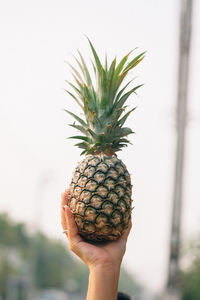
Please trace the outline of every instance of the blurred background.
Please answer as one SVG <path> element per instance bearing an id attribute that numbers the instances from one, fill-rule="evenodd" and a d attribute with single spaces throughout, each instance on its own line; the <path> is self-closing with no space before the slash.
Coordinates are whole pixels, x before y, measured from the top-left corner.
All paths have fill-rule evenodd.
<path id="1" fill-rule="evenodd" d="M 145 59 L 131 74 L 139 84 L 146 83 L 138 92 L 139 96 L 131 99 L 137 107 L 133 117 L 126 122 L 137 133 L 131 137 L 132 145 L 119 154 L 119 158 L 123 160 L 132 176 L 134 205 L 133 220 L 133 228 L 129 239 L 120 279 L 120 290 L 129 293 L 133 299 L 157 300 L 164 299 L 169 281 L 170 247 L 174 191 L 180 183 L 175 181 L 177 154 L 177 97 L 180 86 L 180 70 L 180 28 L 181 6 L 187 1 L 175 0 L 158 0 L 90 1 L 53 0 L 18 1 L 10 0 L 0 2 L 0 83 L 0 130 L 1 134 L 0 159 L 0 300 L 47 299 L 51 300 L 84 299 L 87 287 L 87 270 L 79 260 L 69 252 L 66 239 L 63 235 L 60 223 L 60 195 L 69 185 L 73 170 L 80 159 L 80 151 L 74 147 L 74 142 L 65 138 L 75 133 L 68 125 L 73 120 L 62 110 L 65 108 L 80 113 L 64 90 L 66 86 L 65 79 L 71 79 L 70 71 L 65 61 L 73 62 L 73 56 L 78 48 L 89 63 L 92 56 L 84 33 L 91 39 L 99 55 L 103 59 L 106 51 L 109 59 L 116 55 L 118 59 L 137 46 L 139 52 L 147 51 Z M 185 143 L 182 176 L 182 209 L 179 210 L 181 223 L 180 253 L 177 258 L 180 278 L 179 283 L 179 295 L 169 299 L 200 300 L 200 192 L 199 188 L 200 166 L 200 107 L 199 103 L 200 89 L 200 1 L 194 0 L 192 5 L 190 51 L 185 57 L 188 64 L 188 82 L 182 86 L 188 96 L 185 117 Z"/>

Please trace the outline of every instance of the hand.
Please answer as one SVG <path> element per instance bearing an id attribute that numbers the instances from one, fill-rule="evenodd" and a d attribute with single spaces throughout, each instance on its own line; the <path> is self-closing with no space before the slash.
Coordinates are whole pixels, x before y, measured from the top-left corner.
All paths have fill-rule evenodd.
<path id="1" fill-rule="evenodd" d="M 96 268 L 104 266 L 104 267 L 119 269 L 126 249 L 126 245 L 127 239 L 131 229 L 132 225 L 131 220 L 129 223 L 128 229 L 124 231 L 121 237 L 117 241 L 113 241 L 95 244 L 84 241 L 82 237 L 78 234 L 78 230 L 75 222 L 74 217 L 70 209 L 67 205 L 68 205 L 68 192 L 67 190 L 62 194 L 61 211 L 61 221 L 63 229 L 67 229 L 68 231 L 66 234 L 68 238 L 69 242 L 69 246 L 70 250 L 80 257 L 89 268 L 90 270 Z"/>

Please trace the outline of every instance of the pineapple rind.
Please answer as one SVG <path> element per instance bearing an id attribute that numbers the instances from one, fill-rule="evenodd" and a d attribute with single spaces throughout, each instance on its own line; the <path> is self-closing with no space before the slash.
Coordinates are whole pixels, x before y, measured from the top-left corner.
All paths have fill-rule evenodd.
<path id="1" fill-rule="evenodd" d="M 130 176 L 123 162 L 115 156 L 108 156 L 104 154 L 99 154 L 97 155 L 88 155 L 84 160 L 80 162 L 75 170 L 70 186 L 69 193 L 69 206 L 75 217 L 75 221 L 79 230 L 79 234 L 88 240 L 95 241 L 100 241 L 117 240 L 122 234 L 127 227 L 131 216 L 131 201 L 132 188 Z"/>

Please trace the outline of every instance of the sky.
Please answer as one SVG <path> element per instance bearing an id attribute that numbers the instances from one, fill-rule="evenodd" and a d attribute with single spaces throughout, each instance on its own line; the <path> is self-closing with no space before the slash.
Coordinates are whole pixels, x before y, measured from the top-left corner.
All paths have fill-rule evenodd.
<path id="1" fill-rule="evenodd" d="M 136 84 L 146 83 L 138 92 L 138 97 L 131 97 L 130 106 L 136 105 L 137 109 L 126 123 L 137 133 L 131 137 L 132 144 L 117 156 L 125 162 L 131 175 L 133 186 L 133 196 L 135 208 L 133 214 L 133 228 L 130 236 L 124 261 L 124 266 L 151 291 L 161 291 L 164 287 L 166 278 L 168 255 L 176 143 L 175 119 L 176 107 L 180 1 L 141 0 L 107 1 L 45 0 L 41 1 L 9 0 L 0 3 L 0 80 L 1 84 L 0 95 L 0 130 L 1 134 L 0 161 L 0 212 L 8 212 L 15 220 L 28 222 L 30 229 L 38 228 L 50 235 L 64 240 L 60 223 L 60 194 L 69 186 L 73 170 L 80 159 L 80 151 L 74 147 L 74 142 L 65 138 L 75 133 L 68 125 L 72 120 L 62 109 L 66 108 L 80 114 L 79 109 L 64 91 L 67 86 L 64 80 L 72 78 L 66 61 L 74 62 L 72 55 L 79 49 L 89 64 L 92 56 L 85 35 L 91 39 L 99 55 L 103 60 L 106 52 L 111 60 L 116 54 L 118 59 L 136 47 L 135 54 L 147 51 L 145 59 L 131 74 Z M 200 87 L 199 83 L 200 67 L 200 3 L 194 0 L 192 38 L 186 138 L 182 227 L 182 239 L 183 243 L 195 236 L 200 227 L 199 155 L 200 151 L 200 108 L 199 103 Z"/>

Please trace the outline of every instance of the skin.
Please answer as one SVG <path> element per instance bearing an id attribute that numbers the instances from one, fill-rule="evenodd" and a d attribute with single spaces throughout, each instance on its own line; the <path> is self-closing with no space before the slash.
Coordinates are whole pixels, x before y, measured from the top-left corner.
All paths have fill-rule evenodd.
<path id="1" fill-rule="evenodd" d="M 125 253 L 127 240 L 132 226 L 131 220 L 127 230 L 125 230 L 121 238 L 116 241 L 109 242 L 100 244 L 94 244 L 84 241 L 82 237 L 78 234 L 78 230 L 74 220 L 74 217 L 68 205 L 68 189 L 61 196 L 61 223 L 64 230 L 69 230 L 66 234 L 69 241 L 69 249 L 77 255 L 88 267 L 90 272 L 89 276 L 89 280 L 87 296 L 87 300 L 117 300 L 118 283 L 120 271 L 121 262 Z"/>

